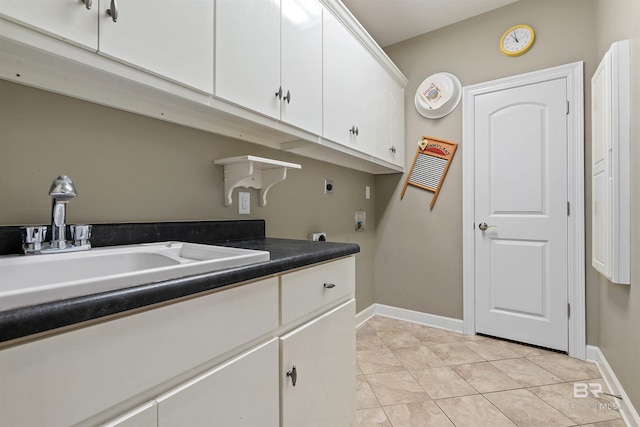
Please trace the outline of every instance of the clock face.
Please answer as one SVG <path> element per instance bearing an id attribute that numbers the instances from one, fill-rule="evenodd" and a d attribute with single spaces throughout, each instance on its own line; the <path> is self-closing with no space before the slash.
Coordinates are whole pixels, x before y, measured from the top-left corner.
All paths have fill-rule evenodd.
<path id="1" fill-rule="evenodd" d="M 517 56 L 523 54 L 532 46 L 534 39 L 534 33 L 532 28 L 526 25 L 517 25 L 507 30 L 503 35 L 501 39 L 500 46 L 502 53 L 509 56 Z"/>

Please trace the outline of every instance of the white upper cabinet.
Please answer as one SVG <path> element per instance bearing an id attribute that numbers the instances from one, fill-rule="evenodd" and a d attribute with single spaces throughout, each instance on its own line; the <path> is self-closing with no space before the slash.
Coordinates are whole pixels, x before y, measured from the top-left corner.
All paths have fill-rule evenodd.
<path id="1" fill-rule="evenodd" d="M 216 5 L 216 38 L 215 95 L 258 112 L 275 118 L 279 117 L 280 102 L 275 95 L 280 89 L 280 3 L 267 0 L 217 0 Z"/>
<path id="2" fill-rule="evenodd" d="M 204 92 L 213 94 L 214 28 L 214 0 L 167 0 L 160 2 L 152 0 L 100 0 L 99 33 L 99 53 Z M 92 0 L 97 10 L 99 1 Z M 113 14 L 106 13 L 113 8 Z M 117 19 L 114 23 L 114 16 L 117 12 Z"/>
<path id="3" fill-rule="evenodd" d="M 0 78 L 186 126 L 288 151 L 374 174 L 404 171 L 403 136 L 404 116 L 403 93 L 406 79 L 339 0 L 0 0 L 0 55 L 2 59 Z"/>
<path id="4" fill-rule="evenodd" d="M 0 17 L 13 21 L 90 50 L 96 51 L 98 47 L 98 17 L 99 9 L 98 0 L 73 1 L 67 0 L 1 0 L 0 5 Z"/>
<path id="5" fill-rule="evenodd" d="M 281 104 L 281 119 L 290 124 L 319 135 L 322 131 L 322 19 L 323 9 L 319 2 L 314 0 L 282 0 L 282 34 L 281 69 L 283 97 Z"/>
<path id="6" fill-rule="evenodd" d="M 325 12 L 323 16 L 323 36 L 324 41 L 323 50 L 323 137 L 362 152 L 373 155 L 374 149 L 374 60 L 372 56 L 348 30 L 330 12 Z"/>
<path id="7" fill-rule="evenodd" d="M 375 157 L 379 158 L 399 166 L 404 166 L 404 87 L 399 83 L 378 63 L 375 64 Z"/>
<path id="8" fill-rule="evenodd" d="M 318 1 L 290 0 L 275 1 L 269 0 L 218 0 L 216 12 L 216 76 L 215 95 L 250 109 L 314 133 L 321 133 L 322 95 L 322 8 Z"/>

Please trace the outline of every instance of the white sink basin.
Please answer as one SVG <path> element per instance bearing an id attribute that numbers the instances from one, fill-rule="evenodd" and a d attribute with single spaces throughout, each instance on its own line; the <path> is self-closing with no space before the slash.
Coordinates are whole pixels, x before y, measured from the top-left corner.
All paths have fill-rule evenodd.
<path id="1" fill-rule="evenodd" d="M 118 246 L 93 249 L 89 251 L 55 254 L 21 256 L 0 256 L 0 310 L 96 293 L 235 267 L 266 261 L 270 259 L 270 252 L 245 249 L 177 242 L 158 243 Z"/>

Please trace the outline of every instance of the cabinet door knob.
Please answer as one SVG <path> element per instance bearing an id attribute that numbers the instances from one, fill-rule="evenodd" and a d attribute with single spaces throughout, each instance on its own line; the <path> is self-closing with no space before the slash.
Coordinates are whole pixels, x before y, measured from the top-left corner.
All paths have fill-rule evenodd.
<path id="1" fill-rule="evenodd" d="M 286 96 L 284 96 L 284 98 L 287 102 L 288 105 L 290 102 L 291 97 L 290 92 L 288 89 Z"/>
<path id="2" fill-rule="evenodd" d="M 396 148 L 395 146 L 391 146 L 389 150 L 390 150 L 392 154 L 395 154 L 396 152 Z"/>
<path id="3" fill-rule="evenodd" d="M 354 124 L 350 130 L 350 133 L 357 136 L 359 133 L 359 129 Z"/>
<path id="4" fill-rule="evenodd" d="M 330 289 L 335 287 L 336 285 L 333 283 L 324 283 L 324 288 Z"/>
<path id="5" fill-rule="evenodd" d="M 84 3 L 87 10 L 90 10 L 92 6 L 92 1 L 94 0 L 83 0 Z"/>
<path id="6" fill-rule="evenodd" d="M 105 12 L 112 17 L 113 22 L 117 22 L 118 16 L 118 7 L 116 1 L 117 0 L 111 0 L 110 7 L 110 8 Z"/>
<path id="7" fill-rule="evenodd" d="M 290 370 L 286 373 L 287 377 L 290 377 L 292 381 L 292 384 L 295 388 L 297 381 L 297 370 L 295 366 L 296 365 L 294 365 L 291 370 Z"/>
<path id="8" fill-rule="evenodd" d="M 281 100 L 282 99 L 282 95 L 283 91 L 281 86 L 280 86 L 278 91 L 275 94 L 276 97 Z"/>

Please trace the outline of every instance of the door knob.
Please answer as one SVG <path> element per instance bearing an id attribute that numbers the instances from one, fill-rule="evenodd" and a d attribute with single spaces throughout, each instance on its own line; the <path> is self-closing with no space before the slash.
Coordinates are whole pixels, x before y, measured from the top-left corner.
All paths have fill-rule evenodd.
<path id="1" fill-rule="evenodd" d="M 495 225 L 487 225 L 489 224 L 482 222 L 484 223 L 480 223 L 478 227 L 479 227 L 480 230 L 484 231 L 488 229 L 493 227 L 497 228 L 497 226 Z"/>

